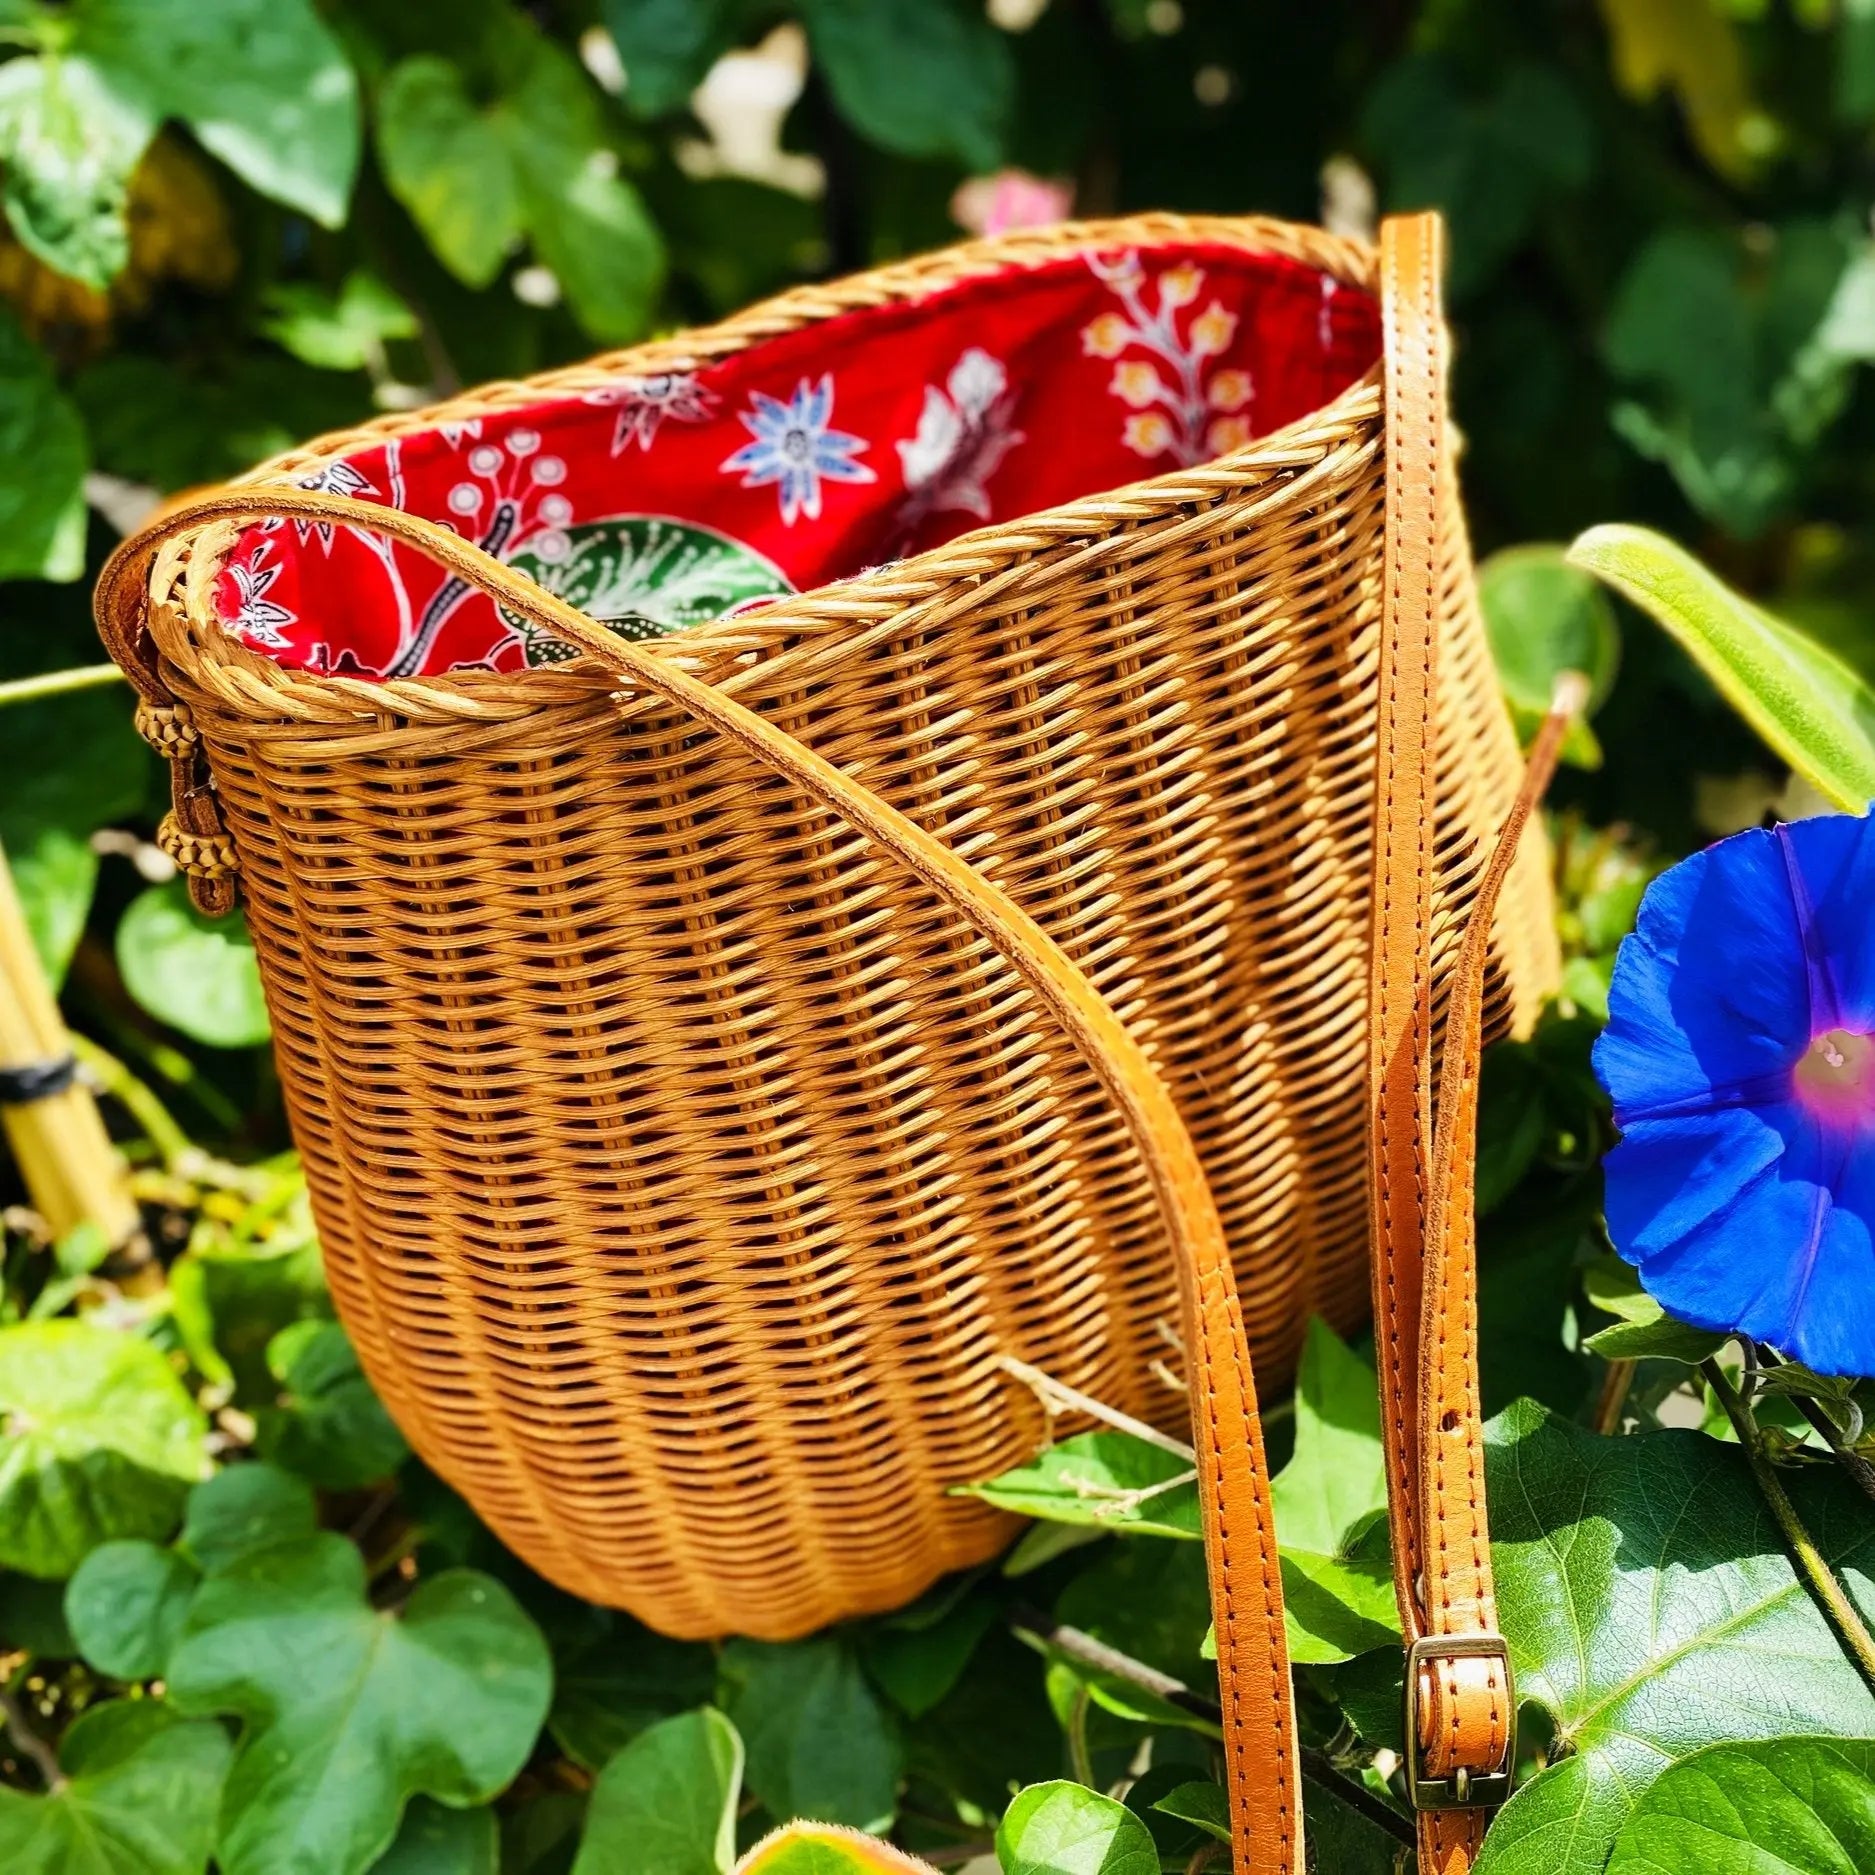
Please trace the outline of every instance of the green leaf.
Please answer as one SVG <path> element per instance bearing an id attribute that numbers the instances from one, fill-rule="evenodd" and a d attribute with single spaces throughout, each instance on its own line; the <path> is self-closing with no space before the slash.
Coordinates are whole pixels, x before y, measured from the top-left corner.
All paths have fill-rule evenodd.
<path id="1" fill-rule="evenodd" d="M 0 1328 L 0 1565 L 43 1578 L 69 1577 L 90 1550 L 112 1538 L 163 1538 L 174 1528 L 186 1487 L 204 1473 L 206 1421 L 158 1349 L 128 1333 L 107 1331 L 79 1321 L 57 1320 Z"/>
<path id="2" fill-rule="evenodd" d="M 223 1875 L 267 1875 L 285 1862 L 328 1875 L 358 1875 L 390 1846 L 405 1802 L 421 1792 L 456 1807 L 486 1802 L 513 1779 L 533 1747 L 551 1695 L 551 1665 L 539 1633 L 501 1584 L 468 1570 L 451 1571 L 423 1580 L 396 1617 L 376 1611 L 366 1598 L 364 1559 L 349 1541 L 324 1533 L 252 1552 L 203 1582 L 168 1673 L 170 1697 L 181 1711 L 233 1715 L 245 1728 L 229 1780 L 217 1852 Z"/>
<path id="3" fill-rule="evenodd" d="M 1018 1794 L 1006 1812 L 996 1833 L 996 1853 L 1003 1875 L 1160 1875 L 1160 1857 L 1149 1833 L 1137 1817 L 1118 1802 L 1078 1784 L 1060 1780 L 1029 1787 Z"/>
<path id="4" fill-rule="evenodd" d="M 575 315 L 593 338 L 619 344 L 640 336 L 648 324 L 664 275 L 664 247 L 637 191 L 618 174 L 617 154 L 607 145 L 591 85 L 575 61 L 558 46 L 540 40 L 523 63 L 519 83 L 503 100 L 497 120 L 513 163 L 525 221 L 538 256 L 557 278 Z"/>
<path id="5" fill-rule="evenodd" d="M 707 1645 L 664 1637 L 621 1614 L 610 1614 L 602 1629 L 556 1654 L 554 1705 L 547 1724 L 555 1740 L 573 1761 L 595 1772 L 652 1723 L 710 1700 L 716 1676 L 715 1652 Z"/>
<path id="6" fill-rule="evenodd" d="M 318 369 L 346 371 L 383 366 L 386 341 L 414 337 L 419 324 L 407 304 L 374 275 L 361 270 L 352 272 L 336 295 L 314 285 L 277 285 L 268 294 L 260 329 L 300 360 Z"/>
<path id="7" fill-rule="evenodd" d="M 736 1866 L 735 1875 L 938 1875 L 929 1865 L 873 1837 L 832 1824 L 792 1822 L 761 1840 Z"/>
<path id="8" fill-rule="evenodd" d="M 862 1642 L 865 1666 L 871 1678 L 906 1716 L 917 1718 L 932 1710 L 949 1694 L 965 1671 L 979 1643 L 998 1619 L 999 1606 L 988 1594 L 963 1592 L 932 1619 L 915 1622 L 903 1616 L 886 1620 L 868 1630 Z"/>
<path id="9" fill-rule="evenodd" d="M 1569 563 L 1561 546 L 1529 545 L 1502 550 L 1482 562 L 1477 571 L 1478 595 L 1499 680 L 1523 739 L 1527 744 L 1549 710 L 1555 681 L 1565 671 L 1579 672 L 1590 680 L 1590 697 L 1564 745 L 1564 758 L 1586 768 L 1599 767 L 1601 754 L 1583 719 L 1602 703 L 1612 686 L 1619 660 L 1619 634 L 1611 605 L 1590 574 Z"/>
<path id="10" fill-rule="evenodd" d="M 739 11 L 738 0 L 604 0 L 603 18 L 618 48 L 627 78 L 625 103 L 636 114 L 650 119 L 681 109 L 719 56 L 731 45 Z"/>
<path id="11" fill-rule="evenodd" d="M 386 181 L 444 264 L 468 286 L 489 285 L 521 235 L 521 216 L 515 164 L 496 120 L 471 100 L 459 68 L 444 58 L 424 55 L 399 64 L 386 79 L 377 99 L 377 143 Z"/>
<path id="12" fill-rule="evenodd" d="M 87 841 L 57 826 L 39 828 L 29 844 L 8 848 L 6 859 L 35 950 L 54 986 L 62 983 L 83 931 L 95 890 L 99 859 Z"/>
<path id="13" fill-rule="evenodd" d="M 199 1579 L 198 1570 L 183 1556 L 144 1540 L 121 1540 L 100 1545 L 83 1560 L 66 1589 L 66 1619 L 81 1655 L 96 1671 L 126 1682 L 161 1677 L 186 1620 Z"/>
<path id="14" fill-rule="evenodd" d="M 1601 9 L 1609 27 L 1615 76 L 1623 91 L 1645 101 L 1666 86 L 1677 92 L 1696 145 L 1713 168 L 1734 182 L 1742 179 L 1752 167 L 1743 129 L 1753 112 L 1743 51 L 1734 23 L 1707 0 L 1601 0 Z"/>
<path id="15" fill-rule="evenodd" d="M 130 177 L 157 127 L 156 118 L 137 97 L 123 95 L 106 71 L 84 57 L 17 57 L 0 67 L 0 153 L 7 218 L 23 245 L 54 270 L 102 291 L 124 270 L 130 252 L 126 210 Z"/>
<path id="16" fill-rule="evenodd" d="M 151 1699 L 118 1699 L 91 1708 L 67 1731 L 59 1762 L 70 1783 L 41 1797 L 0 1786 L 0 1866 L 11 1875 L 204 1875 L 216 1834 L 216 1808 L 229 1761 L 229 1741 L 219 1726 L 180 1721 L 169 1707 Z"/>
<path id="17" fill-rule="evenodd" d="M 1385 1463 L 1381 1442 L 1377 1382 L 1372 1366 L 1354 1354 L 1326 1322 L 1313 1317 L 1308 1326 L 1296 1383 L 1295 1442 L 1291 1458 L 1271 1483 L 1278 1538 L 1284 1548 L 1320 1554 L 1339 1555 L 1351 1534 L 1386 1506 Z"/>
<path id="18" fill-rule="evenodd" d="M 1001 159 L 1014 102 L 1015 70 L 1008 43 L 981 13 L 950 0 L 803 0 L 801 10 L 814 60 L 823 71 L 838 110 L 862 136 L 886 150 L 911 157 L 952 156 L 976 171 L 994 168 Z"/>
<path id="19" fill-rule="evenodd" d="M 1219 1784 L 1195 1780 L 1178 1786 L 1153 1802 L 1154 1809 L 1196 1825 L 1216 1839 L 1227 1844 L 1231 1841 L 1229 1804 L 1226 1792 Z"/>
<path id="20" fill-rule="evenodd" d="M 1351 1554 L 1324 1555 L 1283 1546 L 1280 1553 L 1289 1651 L 1294 1664 L 1335 1665 L 1398 1640 L 1399 1622 L 1385 1519 L 1377 1515 Z"/>
<path id="21" fill-rule="evenodd" d="M 316 1502 L 311 1487 L 301 1478 L 265 1463 L 249 1462 L 229 1466 L 193 1489 L 187 1501 L 179 1545 L 204 1573 L 213 1574 L 270 1545 L 310 1537 L 318 1527 Z"/>
<path id="22" fill-rule="evenodd" d="M 958 1487 L 959 1495 L 973 1495 L 1010 1512 L 1053 1522 L 1194 1539 L 1201 1538 L 1199 1502 L 1191 1462 L 1131 1434 L 1104 1428 L 1077 1435 L 1041 1451 L 1033 1459 L 984 1484 Z"/>
<path id="23" fill-rule="evenodd" d="M 1875 1866 L 1875 1741 L 1798 1737 L 1711 1746 L 1675 1764 L 1651 1784 L 1622 1828 L 1606 1875 L 1856 1875 Z"/>
<path id="24" fill-rule="evenodd" d="M 1583 1347 L 1604 1359 L 1667 1359 L 1694 1367 L 1724 1347 L 1726 1338 L 1672 1319 L 1663 1312 L 1652 1322 L 1621 1322 L 1586 1337 Z"/>
<path id="25" fill-rule="evenodd" d="M 408 1446 L 365 1379 L 344 1330 L 334 1321 L 301 1321 L 281 1331 L 268 1349 L 268 1363 L 287 1395 L 282 1406 L 262 1409 L 257 1415 L 259 1448 L 263 1457 L 327 1490 L 358 1489 L 387 1477 L 408 1455 Z"/>
<path id="26" fill-rule="evenodd" d="M 747 1785 L 773 1816 L 840 1823 L 875 1832 L 889 1827 L 896 1810 L 902 1751 L 896 1725 L 867 1682 L 847 1641 L 829 1635 L 783 1645 L 733 1639 L 723 1648 L 724 1707 L 747 1748 Z"/>
<path id="27" fill-rule="evenodd" d="M 51 1660 L 70 1660 L 78 1651 L 63 1614 L 64 1583 L 0 1571 L 0 1643 Z"/>
<path id="28" fill-rule="evenodd" d="M 1681 548 L 1649 530 L 1624 524 L 1590 528 L 1570 548 L 1568 556 L 1647 612 L 1686 650 L 1734 708 L 1778 756 L 1839 807 L 1861 813 L 1875 796 L 1875 695 L 1848 667 L 1733 592 Z"/>
<path id="29" fill-rule="evenodd" d="M 735 1823 L 742 1779 L 743 1748 L 734 1726 L 717 1710 L 707 1707 L 659 1722 L 643 1733 L 607 1764 L 594 1786 L 574 1875 L 606 1875 L 629 1866 L 636 1875 L 727 1875 L 734 1857 Z"/>
<path id="30" fill-rule="evenodd" d="M 170 1292 L 176 1326 L 193 1363 L 217 1386 L 232 1386 L 237 1404 L 264 1407 L 277 1402 L 278 1384 L 266 1361 L 277 1334 L 296 1321 L 330 1319 L 331 1306 L 317 1244 L 309 1230 L 297 1241 L 290 1235 L 262 1244 L 218 1245 L 212 1240 L 188 1251 L 170 1267 Z"/>
<path id="31" fill-rule="evenodd" d="M 57 389 L 46 361 L 8 310 L 0 306 L 0 579 L 26 578 L 71 581 L 84 571 L 85 505 L 82 482 L 88 466 L 84 429 L 74 407 Z"/>
<path id="32" fill-rule="evenodd" d="M 1599 1871 L 1637 1800 L 1670 1765 L 1712 1742 L 1812 1733 L 1875 1736 L 1875 1700 L 1787 1560 L 1778 1532 L 1737 1449 L 1690 1431 L 1601 1438 L 1524 1401 L 1488 1428 L 1487 1464 L 1500 1616 L 1517 1672 L 1520 1697 L 1544 1707 L 1556 1725 L 1558 1754 L 1501 1811 L 1477 1865 L 1478 1875 L 1587 1875 Z M 1875 1526 L 1865 1500 L 1834 1476 L 1792 1473 L 1788 1486 L 1822 1552 L 1866 1611 L 1875 1612 Z"/>
<path id="33" fill-rule="evenodd" d="M 421 1797 L 411 1802 L 392 1847 L 372 1868 L 372 1875 L 500 1875 L 499 1839 L 496 1815 L 491 1808 L 451 1809 Z"/>
<path id="34" fill-rule="evenodd" d="M 229 1759 L 229 1743 L 220 1725 L 180 1720 L 170 1708 L 155 1700 L 125 1700 L 94 1706 L 73 1723 L 63 1741 L 59 1760 L 70 1781 L 56 1791 L 34 1796 L 0 1785 L 0 1863 L 10 1875 L 204 1875 L 215 1838 L 218 1802 Z"/>
<path id="35" fill-rule="evenodd" d="M 327 227 L 339 227 L 345 216 L 359 156 L 360 122 L 356 80 L 338 43 L 309 0 L 82 0 L 73 8 L 72 45 L 106 74 L 113 89 L 159 118 L 181 118 L 205 147 L 260 193 L 304 212 Z"/>
<path id="36" fill-rule="evenodd" d="M 118 926 L 115 954 L 127 990 L 144 1010 L 197 1041 L 226 1048 L 255 1046 L 270 1036 L 258 964 L 241 915 L 212 920 L 199 914 L 189 901 L 186 881 L 179 878 L 146 889 L 130 904 Z"/>

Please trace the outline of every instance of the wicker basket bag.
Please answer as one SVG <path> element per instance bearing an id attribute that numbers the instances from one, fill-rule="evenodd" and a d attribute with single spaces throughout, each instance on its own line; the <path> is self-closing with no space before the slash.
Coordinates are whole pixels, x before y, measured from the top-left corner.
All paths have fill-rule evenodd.
<path id="1" fill-rule="evenodd" d="M 417 1451 L 546 1577 L 675 1634 L 784 1636 L 899 1603 L 1008 1540 L 1007 1520 L 951 1488 L 1019 1463 L 1048 1435 L 1044 1409 L 1008 1357 L 1146 1420 L 1181 1421 L 1180 1358 L 1206 1388 L 1233 1266 L 1249 1348 L 1267 1381 L 1286 1379 L 1308 1314 L 1353 1327 L 1367 1312 L 1379 834 L 1400 823 L 1424 874 L 1412 929 L 1418 1038 L 1521 771 L 1482 638 L 1449 459 L 1431 259 L 1412 328 L 1382 292 L 1376 250 L 1281 223 L 1153 217 L 1004 237 L 782 297 L 722 324 L 317 442 L 174 514 L 120 552 L 100 589 L 100 620 L 177 782 L 165 836 L 207 911 L 245 903 L 335 1299 L 369 1376 Z M 597 423 L 616 460 L 653 466 L 689 391 L 783 358 L 740 431 L 743 485 L 821 521 L 860 479 L 856 436 L 831 429 L 807 352 L 840 365 L 971 306 L 1073 291 L 998 396 L 1044 396 L 1050 359 L 1113 374 L 1120 398 L 1063 406 L 1164 472 L 979 525 L 998 457 L 942 512 L 831 548 L 832 578 L 646 644 L 583 620 L 539 532 L 532 563 L 462 498 L 419 495 L 419 462 L 536 450 L 549 421 Z M 1151 314 L 1200 368 L 1254 328 L 1261 346 L 1242 374 L 1319 401 L 1207 433 L 1225 453 L 1187 463 L 1188 406 L 1128 428 L 1143 380 L 1120 369 Z M 1479 965 L 1485 1028 L 1525 1021 L 1554 973 L 1544 858 L 1531 841 L 1514 861 Z M 1390 684 L 1418 697 L 1432 727 L 1420 800 L 1380 798 Z M 389 658 L 331 657 L 374 622 L 364 561 L 430 572 Z M 470 608 L 529 655 L 417 667 L 411 636 Z M 784 408 L 822 440 L 813 487 L 765 475 L 762 424 Z M 1422 339 L 1426 435 L 1401 432 L 1381 335 Z M 1403 566 L 1421 578 L 1428 640 L 1403 676 L 1382 627 Z M 972 389 L 957 376 L 901 449 L 905 495 Z M 1261 1472 L 1247 1365 L 1231 1356 L 1243 1427 L 1228 1464 Z M 1209 275 L 1241 293 L 1197 339 L 1192 278 Z M 1322 330 L 1316 363 L 1284 362 L 1303 305 Z M 1052 454 L 1017 402 L 1018 423 L 1041 476 Z M 269 654 L 310 619 L 321 649 Z M 1244 388 L 1193 379 L 1215 412 Z"/>

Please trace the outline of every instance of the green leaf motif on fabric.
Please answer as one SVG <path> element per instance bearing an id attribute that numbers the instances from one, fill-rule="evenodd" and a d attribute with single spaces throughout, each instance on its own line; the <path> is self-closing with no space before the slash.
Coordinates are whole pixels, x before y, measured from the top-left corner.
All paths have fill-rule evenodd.
<path id="1" fill-rule="evenodd" d="M 1160 1855 L 1142 1821 L 1117 1801 L 1073 1782 L 1055 1781 L 1025 1788 L 1009 1806 L 996 1833 L 996 1852 L 1003 1875 L 1160 1875 Z"/>
<path id="2" fill-rule="evenodd" d="M 1859 1875 L 1875 1866 L 1875 1740 L 1801 1737 L 1710 1746 L 1670 1767 L 1643 1794 L 1619 1835 L 1605 1875 Z"/>
<path id="3" fill-rule="evenodd" d="M 723 1707 L 744 1742 L 748 1787 L 773 1816 L 846 1824 L 863 1830 L 884 1831 L 894 1818 L 903 1756 L 897 1725 L 866 1680 L 848 1640 L 821 1636 L 784 1645 L 732 1639 L 722 1650 Z"/>
<path id="4" fill-rule="evenodd" d="M 61 1744 L 60 1767 L 70 1781 L 54 1791 L 38 1796 L 0 1785 L 0 1865 L 11 1875 L 205 1875 L 215 1838 L 218 1803 L 231 1752 L 224 1729 L 211 1722 L 181 1720 L 172 1709 L 153 1699 L 95 1705 L 72 1724 Z"/>
<path id="5" fill-rule="evenodd" d="M 623 516 L 537 532 L 510 556 L 510 564 L 577 609 L 633 638 L 649 638 L 720 618 L 755 603 L 785 596 L 793 590 L 783 573 L 761 555 L 732 538 L 704 526 L 653 516 Z M 505 609 L 504 618 L 520 637 L 529 666 L 560 662 L 572 655 L 568 647 Z"/>
<path id="6" fill-rule="evenodd" d="M 1875 694 L 1849 667 L 1738 595 L 1676 544 L 1648 530 L 1626 524 L 1592 528 L 1573 543 L 1568 556 L 1652 616 L 1687 651 L 1729 702 L 1775 753 L 1839 807 L 1860 813 L 1875 799 Z"/>
<path id="7" fill-rule="evenodd" d="M 184 879 L 178 878 L 143 890 L 126 911 L 116 933 L 116 953 L 126 989 L 143 1009 L 195 1040 L 222 1048 L 250 1047 L 268 1039 L 270 1032 L 258 964 L 241 916 L 210 920 L 193 909 Z"/>
<path id="8" fill-rule="evenodd" d="M 1490 1833 L 1477 1875 L 1588 1875 L 1599 1871 L 1637 1801 L 1668 1766 L 1713 1742 L 1812 1733 L 1875 1736 L 1875 1700 L 1796 1575 L 1737 1449 L 1688 1431 L 1603 1439 L 1524 1401 L 1490 1423 L 1487 1458 L 1500 1615 L 1517 1670 L 1520 1696 L 1547 1709 L 1567 1750 L 1512 1796 Z M 1794 1474 L 1790 1489 L 1822 1552 L 1866 1611 L 1875 1612 L 1875 1527 L 1865 1501 L 1837 1477 Z"/>
<path id="9" fill-rule="evenodd" d="M 207 1471 L 205 1418 L 159 1350 L 135 1336 L 67 1319 L 0 1328 L 0 1565 L 43 1578 L 67 1577 L 96 1545 L 114 1538 L 165 1537 L 176 1525 L 187 1486 Z"/>
<path id="10" fill-rule="evenodd" d="M 236 1716 L 245 1728 L 228 1783 L 217 1854 L 224 1875 L 269 1875 L 286 1866 L 328 1875 L 361 1875 L 392 1843 L 405 1802 L 421 1792 L 456 1807 L 484 1803 L 508 1784 L 526 1760 L 546 1714 L 552 1667 L 540 1633 L 501 1584 L 461 1569 L 424 1579 L 398 1614 L 376 1611 L 366 1598 L 364 1558 L 342 1537 L 324 1534 L 251 1552 L 203 1583 L 169 1668 L 170 1698 L 183 1712 Z"/>
<path id="11" fill-rule="evenodd" d="M 734 1856 L 735 1824 L 743 1770 L 743 1747 L 735 1729 L 720 1711 L 707 1707 L 654 1724 L 614 1757 L 601 1772 L 593 1790 L 574 1875 L 604 1875 L 628 1867 L 645 1875 L 728 1875 Z"/>

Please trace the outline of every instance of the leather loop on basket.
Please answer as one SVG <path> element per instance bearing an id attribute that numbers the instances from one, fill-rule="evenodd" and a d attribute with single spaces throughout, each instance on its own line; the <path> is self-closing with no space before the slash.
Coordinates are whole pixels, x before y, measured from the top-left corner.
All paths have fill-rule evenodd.
<path id="1" fill-rule="evenodd" d="M 1299 1875 L 1304 1863 L 1299 1774 L 1276 1535 L 1251 1363 L 1228 1244 L 1194 1144 L 1167 1089 L 1139 1044 L 1083 973 L 1033 919 L 931 834 L 780 728 L 651 649 L 617 636 L 450 530 L 411 514 L 323 491 L 268 487 L 220 492 L 171 511 L 147 534 L 120 546 L 100 577 L 99 614 L 122 618 L 147 582 L 154 542 L 210 520 L 258 521 L 275 516 L 366 527 L 422 551 L 446 569 L 642 691 L 676 705 L 774 769 L 896 858 L 1003 956 L 1078 1047 L 1126 1122 L 1146 1168 L 1177 1268 L 1222 1700 L 1233 1844 L 1239 1875 Z"/>

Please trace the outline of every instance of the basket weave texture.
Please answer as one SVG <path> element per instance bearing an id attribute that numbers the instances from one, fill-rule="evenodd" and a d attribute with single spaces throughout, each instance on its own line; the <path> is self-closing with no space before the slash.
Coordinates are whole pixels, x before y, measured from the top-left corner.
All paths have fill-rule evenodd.
<path id="1" fill-rule="evenodd" d="M 716 735 L 580 665 L 375 683 L 287 671 L 234 643 L 215 618 L 210 586 L 237 529 L 215 522 L 161 552 L 148 622 L 212 769 L 266 983 L 282 1078 L 338 1306 L 372 1380 L 417 1450 L 543 1575 L 675 1634 L 784 1636 L 902 1602 L 1007 1540 L 1008 1520 L 950 1488 L 1022 1461 L 1048 1434 L 1042 1406 L 1000 1363 L 1013 1355 L 1132 1414 L 1180 1425 L 1173 1274 L 1137 1158 L 1112 1104 L 1006 963 L 895 863 Z M 1377 371 L 1308 418 L 1217 461 L 1028 517 L 659 646 L 859 778 L 999 883 L 1084 969 L 1150 1051 L 1195 1137 L 1231 1241 L 1259 1380 L 1282 1384 L 1311 1311 L 1349 1329 L 1366 1314 L 1365 1070 L 1383 424 Z M 712 357 L 816 319 L 1089 246 L 1215 240 L 1287 255 L 1371 291 L 1372 250 L 1284 224 L 1152 217 L 1001 238 L 779 299 L 720 326 L 320 442 L 249 477 L 290 481 L 368 438 Z M 1435 951 L 1443 962 L 1520 766 L 1480 629 L 1457 494 L 1448 477 L 1443 523 Z M 1544 854 L 1530 840 L 1503 896 L 1491 963 L 1491 1027 L 1526 1023 L 1555 971 Z"/>

